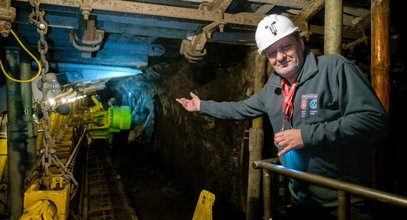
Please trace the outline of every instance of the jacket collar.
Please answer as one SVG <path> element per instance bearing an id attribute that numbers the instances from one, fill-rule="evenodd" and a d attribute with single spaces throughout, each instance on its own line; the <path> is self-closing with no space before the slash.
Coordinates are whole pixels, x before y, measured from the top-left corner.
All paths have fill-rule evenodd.
<path id="1" fill-rule="evenodd" d="M 318 69 L 317 61 L 315 56 L 309 48 L 305 48 L 305 61 L 303 66 L 299 75 L 298 83 L 299 85 L 303 83 L 311 77 L 317 73 Z M 277 74 L 274 72 L 267 82 L 271 84 L 271 85 L 280 88 L 281 86 L 281 76 Z"/>

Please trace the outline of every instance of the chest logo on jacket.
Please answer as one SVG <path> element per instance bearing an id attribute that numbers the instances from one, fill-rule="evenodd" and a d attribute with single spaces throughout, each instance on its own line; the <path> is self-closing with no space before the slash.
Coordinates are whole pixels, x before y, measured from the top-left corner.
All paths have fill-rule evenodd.
<path id="1" fill-rule="evenodd" d="M 304 94 L 302 95 L 301 96 L 301 107 L 300 105 L 301 111 L 301 117 L 307 117 L 315 115 L 317 115 L 318 111 L 318 94 Z"/>
<path id="2" fill-rule="evenodd" d="M 315 99 L 313 99 L 311 100 L 309 105 L 312 110 L 313 108 L 313 110 L 317 108 L 317 100 Z"/>

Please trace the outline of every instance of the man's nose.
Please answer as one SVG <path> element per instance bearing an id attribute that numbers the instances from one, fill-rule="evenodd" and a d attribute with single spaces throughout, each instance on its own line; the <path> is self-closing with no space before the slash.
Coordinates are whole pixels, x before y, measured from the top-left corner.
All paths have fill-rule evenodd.
<path id="1" fill-rule="evenodd" d="M 278 50 L 276 55 L 277 61 L 284 61 L 287 56 L 286 53 L 280 50 Z"/>

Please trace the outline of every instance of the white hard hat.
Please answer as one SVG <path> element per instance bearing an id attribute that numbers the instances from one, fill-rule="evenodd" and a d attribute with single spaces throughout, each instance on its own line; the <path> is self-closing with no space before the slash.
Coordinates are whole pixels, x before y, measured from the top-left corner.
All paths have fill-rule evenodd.
<path id="1" fill-rule="evenodd" d="M 284 16 L 275 14 L 271 14 L 263 18 L 258 24 L 255 36 L 256 42 L 258 49 L 259 54 L 263 55 L 263 51 L 271 45 L 282 38 L 291 34 L 298 30 L 298 27 L 294 25 L 294 23 L 288 18 Z"/>

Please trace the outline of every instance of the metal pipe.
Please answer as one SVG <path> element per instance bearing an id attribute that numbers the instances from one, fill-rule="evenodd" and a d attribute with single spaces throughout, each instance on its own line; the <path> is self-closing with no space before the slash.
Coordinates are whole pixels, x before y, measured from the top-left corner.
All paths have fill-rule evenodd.
<path id="1" fill-rule="evenodd" d="M 81 136 L 77 142 L 74 149 L 73 150 L 69 158 L 65 164 L 66 167 L 69 168 L 73 167 L 73 162 L 79 150 L 79 148 L 82 144 L 84 139 L 83 139 L 86 133 L 86 127 L 83 131 L 82 135 Z M 70 170 L 70 171 L 74 171 L 72 170 L 74 169 Z"/>
<path id="2" fill-rule="evenodd" d="M 272 185 L 271 180 L 270 173 L 268 170 L 264 169 L 263 170 L 263 204 L 264 220 L 271 220 L 272 214 L 272 210 L 271 183 Z M 262 161 L 275 164 L 280 162 L 278 157 L 276 158 L 271 158 L 263 160 Z"/>
<path id="3" fill-rule="evenodd" d="M 23 120 L 23 111 L 21 99 L 21 92 L 20 88 L 21 84 L 8 79 L 6 80 L 7 94 L 8 127 L 8 158 L 10 186 L 9 192 L 10 196 L 10 220 L 19 219 L 23 211 L 23 183 L 25 171 L 25 163 L 24 159 L 26 134 L 27 130 L 26 125 Z M 6 65 L 11 76 L 18 79 L 19 71 L 19 52 L 15 50 L 6 50 Z"/>
<path id="4" fill-rule="evenodd" d="M 270 173 L 268 170 L 264 169 L 263 170 L 263 198 L 264 220 L 270 220 L 271 218 L 271 186 Z"/>
<path id="5" fill-rule="evenodd" d="M 266 169 L 272 172 L 276 173 L 290 177 L 302 180 L 318 185 L 329 188 L 343 191 L 351 194 L 369 199 L 378 201 L 400 207 L 407 208 L 407 197 L 405 197 L 383 191 L 359 185 L 329 178 L 313 174 L 290 169 L 284 167 L 284 166 L 272 164 L 262 161 L 256 161 L 251 165 L 256 169 Z"/>
<path id="6" fill-rule="evenodd" d="M 26 124 L 27 128 L 26 157 L 26 175 L 27 177 L 36 164 L 37 160 L 36 145 L 35 128 L 33 122 L 33 118 L 32 95 L 32 85 L 30 81 L 25 83 L 21 83 L 21 95 L 23 111 L 23 120 Z M 31 70 L 31 59 L 27 56 L 21 56 L 20 72 L 20 76 L 22 80 L 27 80 L 32 78 Z"/>
<path id="7" fill-rule="evenodd" d="M 325 16 L 324 39 L 324 54 L 341 54 L 342 40 L 342 26 L 343 8 L 343 4 L 342 0 L 330 0 L 325 2 Z"/>
<path id="8" fill-rule="evenodd" d="M 345 220 L 350 219 L 349 204 L 349 197 L 346 192 L 342 191 L 343 190 L 339 190 L 337 191 L 338 199 L 338 220 Z"/>

